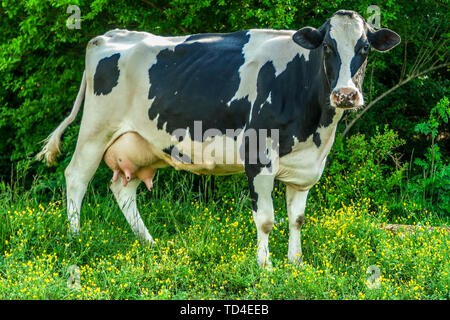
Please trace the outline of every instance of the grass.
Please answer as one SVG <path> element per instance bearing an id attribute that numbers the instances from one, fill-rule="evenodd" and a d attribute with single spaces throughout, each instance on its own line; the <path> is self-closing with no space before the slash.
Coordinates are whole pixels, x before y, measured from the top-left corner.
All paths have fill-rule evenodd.
<path id="1" fill-rule="evenodd" d="M 317 185 L 311 193 L 306 212 L 306 223 L 301 231 L 304 263 L 301 268 L 287 262 L 288 226 L 283 186 L 278 186 L 274 193 L 275 225 L 270 237 L 271 258 L 275 268 L 270 272 L 259 268 L 256 262 L 256 234 L 246 188 L 226 177 L 218 178 L 221 187 L 207 200 L 193 188 L 192 175 L 187 174 L 177 181 L 160 179 L 153 194 L 143 190 L 138 194 L 139 208 L 146 225 L 157 243 L 153 247 L 136 240 L 110 193 L 102 195 L 90 188 L 83 207 L 81 232 L 79 238 L 72 238 L 67 234 L 68 226 L 62 192 L 55 192 L 52 202 L 40 203 L 32 192 L 14 193 L 4 186 L 0 194 L 0 299 L 449 299 L 450 247 L 449 231 L 443 228 L 427 231 L 426 226 L 447 223 L 431 216 L 409 215 L 393 218 L 386 206 L 376 206 L 370 197 L 339 204 L 323 201 L 323 195 L 332 196 L 334 191 L 327 190 L 326 179 Z M 379 224 L 405 222 L 420 225 L 414 233 L 393 233 L 382 229 Z M 367 272 L 369 267 L 379 271 L 379 278 Z"/>

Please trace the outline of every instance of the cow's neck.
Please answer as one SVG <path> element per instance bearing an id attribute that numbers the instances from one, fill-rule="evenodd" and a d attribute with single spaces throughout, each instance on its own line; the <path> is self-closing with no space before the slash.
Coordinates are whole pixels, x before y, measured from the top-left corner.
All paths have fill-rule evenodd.
<path id="1" fill-rule="evenodd" d="M 318 61 L 315 63 L 312 62 L 307 65 L 307 76 L 315 75 L 310 91 L 305 93 L 309 97 L 305 100 L 300 98 L 298 101 L 298 107 L 300 118 L 297 128 L 297 134 L 304 139 L 310 138 L 310 135 L 306 136 L 304 128 L 308 127 L 308 133 L 313 135 L 317 142 L 320 136 L 321 144 L 327 145 L 331 142 L 332 144 L 337 126 L 343 114 L 343 110 L 332 107 L 329 102 L 330 91 L 331 92 L 329 79 L 327 77 L 322 60 L 321 53 L 311 52 L 310 62 L 312 60 Z M 297 83 L 301 83 L 303 79 L 299 79 Z M 304 86 L 298 89 L 305 90 Z"/>
<path id="2" fill-rule="evenodd" d="M 343 109 L 332 107 L 330 104 L 331 84 L 326 74 L 324 63 L 320 63 L 320 68 L 319 73 L 322 79 L 325 79 L 325 81 L 321 81 L 320 89 L 317 93 L 319 97 L 319 102 L 321 113 L 318 129 L 322 127 L 329 128 L 334 132 L 344 112 Z"/>

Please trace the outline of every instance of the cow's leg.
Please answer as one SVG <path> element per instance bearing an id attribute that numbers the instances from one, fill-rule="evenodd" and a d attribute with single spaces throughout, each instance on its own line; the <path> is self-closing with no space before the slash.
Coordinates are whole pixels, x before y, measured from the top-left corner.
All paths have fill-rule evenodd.
<path id="1" fill-rule="evenodd" d="M 110 187 L 126 219 L 135 235 L 142 240 L 147 242 L 154 243 L 153 239 L 149 233 L 140 215 L 137 207 L 136 198 L 136 192 L 137 188 L 141 181 L 138 179 L 134 179 L 128 182 L 124 187 L 120 180 L 125 178 L 122 175 L 121 178 L 111 182 Z"/>
<path id="2" fill-rule="evenodd" d="M 301 264 L 302 260 L 301 237 L 301 227 L 304 222 L 304 215 L 308 192 L 309 191 L 299 191 L 291 187 L 287 186 L 286 193 L 287 208 L 289 224 L 289 235 L 288 258 L 292 263 Z"/>
<path id="3" fill-rule="evenodd" d="M 80 212 L 82 203 L 88 184 L 98 167 L 102 159 L 105 146 L 105 140 L 100 139 L 101 135 L 98 134 L 96 138 L 88 139 L 79 138 L 78 140 L 76 149 L 68 166 L 65 171 L 66 184 L 67 190 L 67 211 L 69 223 L 69 230 L 72 235 L 77 235 L 80 227 Z"/>
<path id="4" fill-rule="evenodd" d="M 260 172 L 254 176 L 253 172 L 255 171 L 250 168 L 246 168 L 246 171 L 249 182 L 251 199 L 252 199 L 253 213 L 253 218 L 256 225 L 258 245 L 257 252 L 257 260 L 259 265 L 270 270 L 271 268 L 271 264 L 269 254 L 269 246 L 268 242 L 269 238 L 269 234 L 274 224 L 274 217 L 272 196 L 272 192 L 274 184 L 274 175 L 265 174 Z"/>

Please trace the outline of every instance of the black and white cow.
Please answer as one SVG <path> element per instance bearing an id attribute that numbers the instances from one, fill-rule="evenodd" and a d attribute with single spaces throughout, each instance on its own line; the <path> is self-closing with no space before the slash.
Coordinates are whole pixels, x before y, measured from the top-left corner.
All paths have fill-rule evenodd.
<path id="1" fill-rule="evenodd" d="M 257 262 L 270 268 L 268 238 L 274 222 L 274 215 L 271 195 L 275 178 L 287 185 L 287 207 L 290 231 L 288 257 L 293 262 L 300 262 L 302 256 L 300 234 L 308 192 L 321 176 L 329 152 L 334 140 L 337 125 L 345 109 L 362 107 L 364 100 L 361 89 L 370 46 L 379 51 L 389 50 L 400 42 L 400 37 L 393 31 L 386 29 L 374 31 L 357 12 L 339 10 L 318 29 L 306 27 L 297 31 L 259 30 L 254 29 L 225 34 L 202 34 L 173 37 L 163 37 L 148 33 L 123 30 L 113 30 L 91 40 L 87 47 L 85 69 L 80 90 L 71 113 L 49 137 L 37 159 L 45 157 L 48 164 L 53 163 L 59 151 L 60 139 L 64 130 L 75 118 L 84 97 L 84 111 L 75 152 L 66 171 L 68 217 L 71 232 L 78 233 L 81 204 L 88 184 L 99 165 L 106 150 L 119 137 L 128 132 L 136 132 L 148 142 L 154 155 L 160 159 L 159 166 L 170 166 L 200 174 L 230 174 L 245 172 L 249 182 L 258 241 Z M 112 183 L 111 188 L 134 233 L 148 241 L 153 241 L 139 214 L 136 204 L 136 190 L 140 181 L 134 180 L 124 186 L 118 181 Z"/>

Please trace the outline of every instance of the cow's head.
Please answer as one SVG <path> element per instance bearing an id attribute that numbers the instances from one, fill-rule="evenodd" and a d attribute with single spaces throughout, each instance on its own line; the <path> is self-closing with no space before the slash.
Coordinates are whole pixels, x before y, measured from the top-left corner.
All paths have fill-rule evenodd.
<path id="1" fill-rule="evenodd" d="M 364 102 L 363 96 L 361 90 L 367 57 L 370 47 L 382 52 L 391 49 L 400 43 L 400 36 L 396 33 L 388 29 L 382 29 L 375 31 L 360 15 L 353 11 L 339 10 L 318 29 L 310 27 L 306 27 L 299 30 L 293 35 L 293 40 L 299 45 L 310 50 L 322 50 L 321 59 L 322 66 L 326 80 L 330 86 L 330 103 L 333 107 L 344 108 L 356 108 L 362 106 Z"/>

